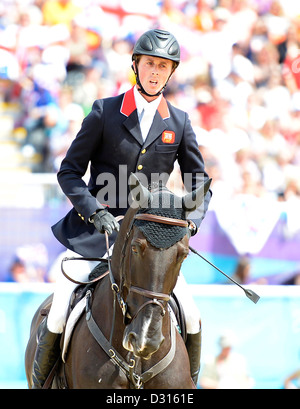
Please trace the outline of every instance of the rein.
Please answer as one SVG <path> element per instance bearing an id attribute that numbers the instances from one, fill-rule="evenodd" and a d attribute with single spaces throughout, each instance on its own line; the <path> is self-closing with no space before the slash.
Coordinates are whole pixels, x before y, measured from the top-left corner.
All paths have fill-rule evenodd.
<path id="1" fill-rule="evenodd" d="M 103 261 L 107 262 L 107 259 L 103 258 L 93 258 L 75 257 L 66 257 L 62 259 L 61 264 L 61 270 L 63 275 L 70 281 L 76 284 L 81 285 L 88 285 L 96 282 L 99 281 L 109 274 L 109 270 L 100 276 L 91 281 L 84 282 L 82 281 L 78 281 L 74 279 L 67 274 L 64 269 L 64 262 L 77 260 L 78 261 Z"/>

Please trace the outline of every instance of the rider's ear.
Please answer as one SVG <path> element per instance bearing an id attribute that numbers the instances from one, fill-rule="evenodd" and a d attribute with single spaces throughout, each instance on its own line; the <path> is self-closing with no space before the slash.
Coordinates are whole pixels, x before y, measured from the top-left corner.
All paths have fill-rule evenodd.
<path id="1" fill-rule="evenodd" d="M 136 68 L 136 63 L 134 60 L 131 67 L 135 74 L 136 75 L 137 75 Z"/>

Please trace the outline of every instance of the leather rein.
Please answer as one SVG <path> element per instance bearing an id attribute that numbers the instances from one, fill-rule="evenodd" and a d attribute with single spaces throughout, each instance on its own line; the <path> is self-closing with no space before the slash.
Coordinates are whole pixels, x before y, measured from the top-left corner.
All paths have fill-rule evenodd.
<path id="1" fill-rule="evenodd" d="M 134 371 L 135 365 L 135 360 L 131 359 L 129 365 L 124 359 L 111 345 L 115 322 L 116 302 L 117 301 L 122 311 L 124 322 L 130 320 L 134 320 L 139 313 L 146 305 L 153 304 L 158 305 L 162 310 L 162 317 L 166 312 L 163 303 L 170 301 L 170 295 L 162 293 L 151 291 L 131 285 L 129 291 L 143 296 L 150 299 L 141 306 L 132 318 L 128 312 L 127 304 L 124 300 L 119 287 L 115 281 L 111 266 L 109 240 L 107 232 L 105 232 L 107 258 L 88 258 L 78 257 L 64 258 L 62 261 L 62 272 L 67 279 L 77 284 L 90 284 L 100 280 L 109 274 L 112 289 L 114 296 L 114 304 L 113 323 L 110 337 L 110 341 L 107 340 L 93 318 L 91 308 L 91 303 L 92 291 L 88 290 L 86 296 L 86 319 L 89 329 L 97 342 L 107 354 L 113 362 L 116 365 L 124 372 L 135 389 L 141 389 L 144 383 L 151 379 L 166 368 L 172 361 L 175 355 L 176 345 L 175 347 L 176 339 L 174 327 L 171 323 L 171 346 L 169 351 L 162 360 L 141 375 L 137 375 Z M 63 267 L 63 263 L 69 260 L 104 261 L 108 262 L 108 271 L 92 281 L 86 282 L 80 282 L 74 280 L 66 274 Z M 136 214 L 132 220 L 122 249 L 122 256 L 121 265 L 124 270 L 124 263 L 127 245 L 135 220 L 141 220 L 183 227 L 188 227 L 188 221 L 149 214 Z M 121 215 L 118 220 L 123 218 Z"/>

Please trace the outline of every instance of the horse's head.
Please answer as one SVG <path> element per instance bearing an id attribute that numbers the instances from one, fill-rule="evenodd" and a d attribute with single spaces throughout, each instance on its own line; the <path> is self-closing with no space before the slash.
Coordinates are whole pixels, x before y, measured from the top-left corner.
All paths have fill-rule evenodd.
<path id="1" fill-rule="evenodd" d="M 163 318 L 167 312 L 167 303 L 176 284 L 182 263 L 189 253 L 188 225 L 186 215 L 196 207 L 201 206 L 205 193 L 202 185 L 199 189 L 200 194 L 193 193 L 194 196 L 188 195 L 181 199 L 165 188 L 160 188 L 149 191 L 138 182 L 135 188 L 140 201 L 134 200 L 131 208 L 127 213 L 123 222 L 116 245 L 121 251 L 120 276 L 120 289 L 126 305 L 126 311 L 124 316 L 125 328 L 123 339 L 124 348 L 133 352 L 135 356 L 149 359 L 160 347 L 164 340 L 163 329 Z M 123 236 L 123 245 L 121 246 L 119 240 Z"/>

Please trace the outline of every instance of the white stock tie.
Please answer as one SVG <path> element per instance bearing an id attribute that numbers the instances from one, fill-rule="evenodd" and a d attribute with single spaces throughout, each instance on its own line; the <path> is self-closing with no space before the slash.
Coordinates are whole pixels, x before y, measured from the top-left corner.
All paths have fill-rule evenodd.
<path id="1" fill-rule="evenodd" d="M 150 128 L 152 124 L 154 115 L 151 109 L 146 109 L 144 108 L 141 113 L 139 118 L 141 131 L 144 142 L 145 141 L 149 132 Z"/>

